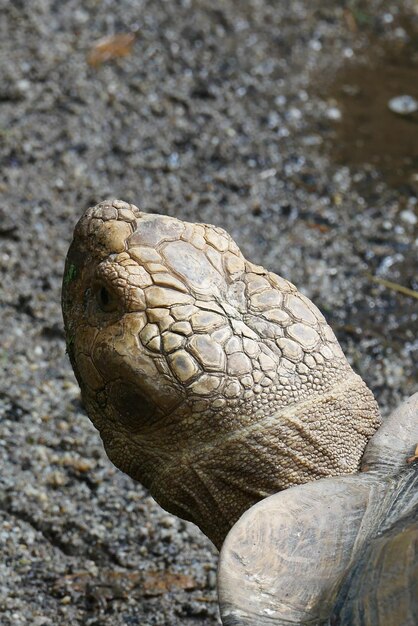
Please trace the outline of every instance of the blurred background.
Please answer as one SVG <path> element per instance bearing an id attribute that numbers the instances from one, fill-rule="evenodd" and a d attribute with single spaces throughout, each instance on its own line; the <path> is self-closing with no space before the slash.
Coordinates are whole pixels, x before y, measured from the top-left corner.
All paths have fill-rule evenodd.
<path id="1" fill-rule="evenodd" d="M 216 595 L 216 551 L 196 528 L 165 513 L 139 486 L 111 466 L 81 406 L 78 389 L 66 356 L 60 308 L 60 289 L 65 255 L 76 221 L 86 207 L 113 196 L 136 204 L 145 210 L 226 227 L 248 258 L 291 280 L 320 307 L 334 329 L 351 363 L 373 390 L 384 414 L 417 389 L 418 323 L 418 4 L 416 0 L 296 0 L 288 3 L 271 0 L 30 0 L 0 0 L 0 273 L 0 549 L 0 621 L 1 625 L 219 625 Z"/>

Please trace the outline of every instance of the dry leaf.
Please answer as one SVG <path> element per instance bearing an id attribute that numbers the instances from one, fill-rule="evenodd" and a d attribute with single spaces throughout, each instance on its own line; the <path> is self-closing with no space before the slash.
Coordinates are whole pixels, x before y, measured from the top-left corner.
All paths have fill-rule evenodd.
<path id="1" fill-rule="evenodd" d="M 330 229 L 330 227 L 324 224 L 320 224 L 316 223 L 308 222 L 307 225 L 309 228 L 317 230 L 322 233 L 327 233 Z"/>
<path id="2" fill-rule="evenodd" d="M 106 37 L 105 37 L 95 42 L 88 55 L 87 60 L 90 65 L 95 68 L 99 67 L 103 63 L 113 59 L 125 57 L 131 54 L 133 45 L 135 40 L 135 35 L 132 33 L 121 33 Z"/>
<path id="3" fill-rule="evenodd" d="M 191 577 L 186 575 L 168 572 L 147 572 L 143 581 L 142 588 L 145 596 L 150 596 L 161 595 L 172 590 L 179 589 L 190 591 L 198 588 L 196 581 Z"/>
<path id="4" fill-rule="evenodd" d="M 350 32 L 355 33 L 356 33 L 358 29 L 356 20 L 353 14 L 348 8 L 344 9 L 344 18 L 346 25 L 350 31 Z"/>
<path id="5" fill-rule="evenodd" d="M 148 597 L 158 596 L 176 590 L 191 591 L 202 587 L 190 576 L 168 571 L 133 572 L 123 571 L 115 571 L 102 569 L 98 577 L 85 570 L 66 575 L 56 579 L 53 586 L 55 593 L 63 593 L 63 590 L 93 595 L 95 592 L 113 597 L 118 597 L 128 595 L 136 588 L 142 596 Z"/>
<path id="6" fill-rule="evenodd" d="M 410 289 L 392 281 L 387 280 L 370 274 L 366 274 L 367 277 L 374 282 L 378 283 L 387 288 L 413 298 L 418 299 L 418 291 Z"/>

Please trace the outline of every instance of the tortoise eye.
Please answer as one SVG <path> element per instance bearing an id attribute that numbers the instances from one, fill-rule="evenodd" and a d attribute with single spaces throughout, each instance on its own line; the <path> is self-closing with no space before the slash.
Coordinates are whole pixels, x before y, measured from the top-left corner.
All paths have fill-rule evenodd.
<path id="1" fill-rule="evenodd" d="M 101 310 L 105 312 L 109 312 L 113 311 L 117 308 L 118 304 L 117 300 L 115 296 L 107 287 L 103 285 L 99 285 L 96 290 L 96 300 Z"/>

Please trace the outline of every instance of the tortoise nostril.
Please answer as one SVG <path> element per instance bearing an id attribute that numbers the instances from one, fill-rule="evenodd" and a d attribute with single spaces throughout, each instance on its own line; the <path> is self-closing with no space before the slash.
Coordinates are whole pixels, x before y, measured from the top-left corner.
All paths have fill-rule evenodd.
<path id="1" fill-rule="evenodd" d="M 105 287 L 101 287 L 99 294 L 100 302 L 105 306 L 107 306 L 109 302 L 110 298 L 109 299 L 109 294 L 106 288 Z"/>
<path id="2" fill-rule="evenodd" d="M 110 312 L 115 310 L 118 306 L 118 302 L 116 297 L 107 287 L 103 285 L 99 285 L 96 290 L 96 300 L 98 305 L 102 311 L 106 312 Z"/>

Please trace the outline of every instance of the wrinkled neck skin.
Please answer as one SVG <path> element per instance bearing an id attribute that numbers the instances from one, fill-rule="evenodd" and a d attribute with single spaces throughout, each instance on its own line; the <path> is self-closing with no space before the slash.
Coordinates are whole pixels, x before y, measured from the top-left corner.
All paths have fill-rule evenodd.
<path id="1" fill-rule="evenodd" d="M 271 413 L 241 417 L 235 428 L 231 428 L 231 420 L 227 413 L 219 414 L 204 438 L 197 422 L 185 432 L 176 423 L 165 429 L 164 440 L 158 427 L 154 436 L 115 436 L 104 429 L 102 434 L 107 454 L 114 464 L 147 487 L 162 507 L 178 516 L 193 522 L 220 548 L 226 535 L 245 510 L 260 500 L 285 488 L 324 477 L 351 474 L 357 471 L 370 435 L 374 430 L 373 423 L 359 433 L 354 417 L 363 417 L 370 409 L 371 394 L 361 379 L 347 368 L 344 377 L 330 386 L 326 392 L 317 394 Z M 181 422 L 189 413 L 188 406 L 178 409 L 177 418 Z M 340 440 L 338 448 L 334 444 L 334 430 L 340 430 Z"/>
<path id="2" fill-rule="evenodd" d="M 226 232 L 212 226 L 188 223 L 168 217 L 141 213 L 136 207 L 117 201 L 89 209 L 79 222 L 68 254 L 63 289 L 63 309 L 68 351 L 89 416 L 100 431 L 107 454 L 115 465 L 143 484 L 166 510 L 196 523 L 218 548 L 232 525 L 255 502 L 282 489 L 323 477 L 357 472 L 365 446 L 379 424 L 379 411 L 371 392 L 349 366 L 334 335 L 319 310 L 288 281 L 247 261 Z"/>

